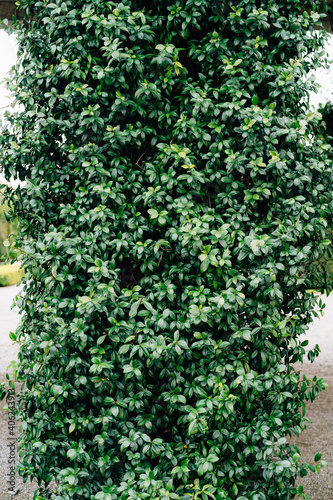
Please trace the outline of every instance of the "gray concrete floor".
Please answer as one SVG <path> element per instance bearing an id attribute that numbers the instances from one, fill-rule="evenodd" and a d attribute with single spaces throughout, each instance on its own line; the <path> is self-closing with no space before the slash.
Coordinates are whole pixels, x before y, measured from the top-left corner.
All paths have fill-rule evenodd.
<path id="1" fill-rule="evenodd" d="M 17 355 L 19 347 L 9 338 L 9 333 L 15 331 L 19 323 L 20 317 L 17 308 L 11 309 L 12 304 L 13 306 L 14 297 L 20 293 L 21 287 L 14 285 L 15 286 L 4 287 L 0 287 L 0 374 L 4 374 L 9 363 L 13 360 L 17 360 Z"/>

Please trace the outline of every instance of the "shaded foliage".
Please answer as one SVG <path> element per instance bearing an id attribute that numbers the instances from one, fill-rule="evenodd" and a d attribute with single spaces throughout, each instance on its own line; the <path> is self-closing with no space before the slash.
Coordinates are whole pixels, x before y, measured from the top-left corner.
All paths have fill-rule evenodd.
<path id="1" fill-rule="evenodd" d="M 322 116 L 322 121 L 318 127 L 318 133 L 322 135 L 325 139 L 325 141 L 332 145 L 333 137 L 333 104 L 330 102 L 328 102 L 324 105 L 320 105 L 318 110 Z"/>

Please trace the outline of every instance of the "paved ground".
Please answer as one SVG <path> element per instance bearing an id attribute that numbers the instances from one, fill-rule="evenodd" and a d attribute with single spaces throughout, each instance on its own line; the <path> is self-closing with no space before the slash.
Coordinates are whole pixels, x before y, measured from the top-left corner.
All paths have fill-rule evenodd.
<path id="1" fill-rule="evenodd" d="M 19 322 L 19 315 L 16 307 L 11 309 L 13 303 L 14 297 L 20 293 L 21 288 L 14 285 L 15 286 L 4 287 L 0 287 L 0 374 L 5 373 L 7 367 L 11 361 L 17 359 L 18 346 L 13 344 L 12 340 L 9 337 L 9 333 L 15 331 Z"/>

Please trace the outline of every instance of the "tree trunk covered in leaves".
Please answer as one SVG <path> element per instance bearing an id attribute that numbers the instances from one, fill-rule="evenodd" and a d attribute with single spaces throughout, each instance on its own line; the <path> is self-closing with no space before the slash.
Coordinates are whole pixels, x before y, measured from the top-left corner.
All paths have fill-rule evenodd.
<path id="1" fill-rule="evenodd" d="M 57 500 L 212 499 L 221 500 L 286 500 L 296 496 L 295 477 L 307 472 L 289 438 L 305 429 L 304 404 L 324 388 L 323 380 L 304 381 L 291 364 L 303 360 L 305 343 L 298 340 L 309 324 L 317 301 L 310 289 L 314 281 L 322 292 L 326 286 L 326 274 L 315 264 L 328 246 L 327 226 L 332 220 L 332 166 L 325 143 L 315 135 L 320 116 L 307 110 L 308 91 L 315 86 L 306 73 L 320 63 L 318 54 L 324 44 L 324 33 L 316 30 L 324 2 L 299 0 L 216 2 L 205 0 L 141 1 L 64 0 L 41 2 L 21 0 L 27 17 L 19 31 L 19 61 L 12 75 L 12 91 L 23 109 L 9 114 L 0 139 L 0 158 L 5 174 L 25 181 L 12 199 L 20 230 L 18 242 L 26 272 L 24 295 L 20 302 L 24 315 L 16 336 L 21 343 L 18 377 L 26 383 L 17 405 L 22 421 L 20 440 L 20 469 L 23 477 L 36 477 L 41 483 L 40 498 Z M 57 494 L 43 489 L 54 477 L 58 483 Z M 313 361 L 317 350 L 308 354 Z"/>

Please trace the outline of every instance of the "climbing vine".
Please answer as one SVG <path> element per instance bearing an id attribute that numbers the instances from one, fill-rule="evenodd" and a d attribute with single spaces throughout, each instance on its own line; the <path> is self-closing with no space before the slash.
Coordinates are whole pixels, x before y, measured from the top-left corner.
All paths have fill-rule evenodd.
<path id="1" fill-rule="evenodd" d="M 314 265 L 328 246 L 327 228 L 332 222 L 332 165 L 324 139 L 316 133 L 321 116 L 308 110 L 308 92 L 316 87 L 306 74 L 321 63 L 325 34 L 319 27 L 323 1 L 238 1 L 178 0 L 173 4 L 160 0 L 148 1 L 59 0 L 51 1 L 20 0 L 26 18 L 18 31 L 19 58 L 9 86 L 21 107 L 8 112 L 0 139 L 0 157 L 4 175 L 24 181 L 14 195 L 6 193 L 20 222 L 17 243 L 25 270 L 24 292 L 18 303 L 24 313 L 16 335 L 20 348 L 18 377 L 24 385 L 17 404 L 21 421 L 19 470 L 24 478 L 36 478 L 40 486 L 35 500 L 121 500 L 148 499 L 285 500 L 296 497 L 295 478 L 314 468 L 301 463 L 297 447 L 290 444 L 290 436 L 305 429 L 304 407 L 326 386 L 321 379 L 306 380 L 293 365 L 304 358 L 306 342 L 298 340 L 310 322 L 318 301 L 311 291 L 313 281 L 321 292 L 328 288 L 326 270 Z M 308 353 L 312 362 L 319 350 Z M 53 478 L 57 486 L 47 488 Z"/>

